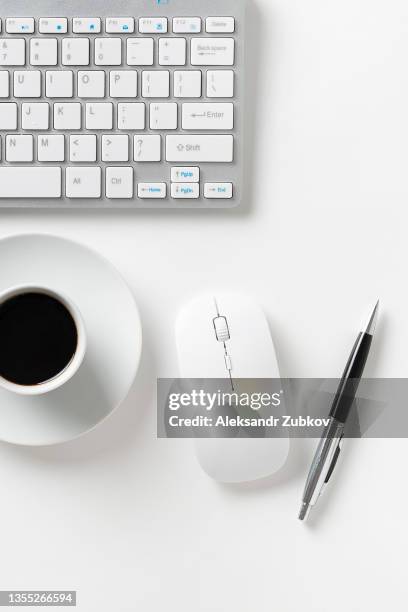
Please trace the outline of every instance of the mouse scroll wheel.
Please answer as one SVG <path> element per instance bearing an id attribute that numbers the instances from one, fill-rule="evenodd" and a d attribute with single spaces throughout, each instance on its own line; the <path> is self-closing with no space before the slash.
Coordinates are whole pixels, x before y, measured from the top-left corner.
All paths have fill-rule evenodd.
<path id="1" fill-rule="evenodd" d="M 230 335 L 227 320 L 224 316 L 218 316 L 213 321 L 217 340 L 221 342 L 225 342 L 230 339 Z"/>

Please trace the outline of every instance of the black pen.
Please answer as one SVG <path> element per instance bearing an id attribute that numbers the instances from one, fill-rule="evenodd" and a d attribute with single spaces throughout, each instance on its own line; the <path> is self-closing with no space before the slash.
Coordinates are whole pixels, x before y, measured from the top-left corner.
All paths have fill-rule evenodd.
<path id="1" fill-rule="evenodd" d="M 304 490 L 301 509 L 299 515 L 300 520 L 306 519 L 311 509 L 316 503 L 324 487 L 330 479 L 340 453 L 345 428 L 363 373 L 370 350 L 378 316 L 379 302 L 377 302 L 367 324 L 359 334 L 354 345 L 335 396 L 330 412 L 330 421 L 325 430 L 317 448 L 309 473 Z"/>

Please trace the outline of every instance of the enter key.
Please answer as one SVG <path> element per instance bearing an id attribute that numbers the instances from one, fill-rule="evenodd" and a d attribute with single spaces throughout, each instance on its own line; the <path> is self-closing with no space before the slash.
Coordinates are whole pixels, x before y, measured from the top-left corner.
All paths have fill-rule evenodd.
<path id="1" fill-rule="evenodd" d="M 182 106 L 182 128 L 186 130 L 231 130 L 234 126 L 234 105 L 231 103 L 184 103 Z"/>

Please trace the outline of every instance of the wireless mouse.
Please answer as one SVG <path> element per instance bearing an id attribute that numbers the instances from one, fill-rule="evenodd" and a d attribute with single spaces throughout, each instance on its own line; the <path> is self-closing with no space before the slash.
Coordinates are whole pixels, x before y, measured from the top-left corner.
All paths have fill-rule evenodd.
<path id="1" fill-rule="evenodd" d="M 269 327 L 262 309 L 251 299 L 245 295 L 216 293 L 198 297 L 185 306 L 180 313 L 176 325 L 176 338 L 181 378 L 190 379 L 227 379 L 233 390 L 235 379 L 276 378 L 280 377 L 275 350 Z M 289 438 L 253 438 L 241 437 L 225 438 L 216 437 L 195 439 L 196 454 L 199 462 L 204 471 L 216 481 L 228 483 L 246 482 L 264 478 L 278 471 L 285 463 L 289 450 Z"/>

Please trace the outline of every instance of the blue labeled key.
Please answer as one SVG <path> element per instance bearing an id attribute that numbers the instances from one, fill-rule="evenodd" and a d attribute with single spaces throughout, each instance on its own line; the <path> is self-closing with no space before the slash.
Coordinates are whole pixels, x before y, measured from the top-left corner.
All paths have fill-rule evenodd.
<path id="1" fill-rule="evenodd" d="M 134 33 L 134 17 L 111 17 L 106 19 L 105 28 L 107 33 L 120 33 L 125 31 L 127 33 Z"/>
<path id="2" fill-rule="evenodd" d="M 67 18 L 40 18 L 39 23 L 39 32 L 43 34 L 51 34 L 56 33 L 63 34 L 67 33 Z"/>

